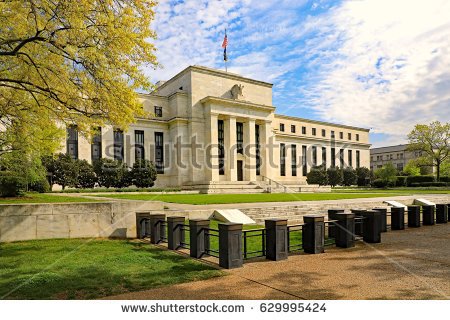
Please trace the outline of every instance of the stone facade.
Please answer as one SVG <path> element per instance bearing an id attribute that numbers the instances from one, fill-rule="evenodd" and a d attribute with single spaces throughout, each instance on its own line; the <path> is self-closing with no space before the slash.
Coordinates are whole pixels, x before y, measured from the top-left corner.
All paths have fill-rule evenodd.
<path id="1" fill-rule="evenodd" d="M 415 151 L 407 151 L 408 144 L 403 144 L 401 145 L 390 146 L 384 147 L 374 148 L 370 149 L 370 169 L 374 170 L 384 167 L 382 166 L 388 163 L 392 163 L 399 171 L 402 171 L 410 160 L 417 159 L 422 155 L 421 152 Z M 422 174 L 428 174 L 433 172 L 433 167 L 422 167 Z"/>
<path id="2" fill-rule="evenodd" d="M 276 114 L 272 101 L 272 84 L 213 69 L 197 66 L 192 66 L 185 69 L 168 81 L 161 83 L 153 93 L 139 95 L 144 107 L 152 116 L 145 119 L 137 119 L 124 134 L 123 159 L 130 167 L 135 160 L 138 133 L 143 143 L 144 157 L 152 161 L 157 161 L 157 155 L 162 153 L 164 160 L 164 168 L 158 175 L 156 186 L 189 186 L 223 182 L 275 180 L 285 183 L 302 185 L 306 183 L 306 174 L 312 166 L 322 164 L 323 159 L 329 168 L 333 157 L 337 166 L 369 167 L 369 130 L 360 128 L 280 115 Z M 113 158 L 118 149 L 114 147 L 114 126 L 102 128 L 101 135 L 101 157 Z M 78 141 L 78 158 L 91 161 L 91 143 L 80 137 Z M 156 133 L 162 138 L 164 147 L 161 151 L 156 145 Z"/>

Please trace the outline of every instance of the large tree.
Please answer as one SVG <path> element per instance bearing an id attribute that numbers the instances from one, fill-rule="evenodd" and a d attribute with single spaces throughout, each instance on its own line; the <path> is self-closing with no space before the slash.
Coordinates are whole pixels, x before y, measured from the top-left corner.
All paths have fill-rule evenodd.
<path id="1" fill-rule="evenodd" d="M 421 152 L 422 154 L 418 162 L 424 165 L 428 165 L 436 167 L 437 178 L 438 182 L 440 178 L 440 171 L 442 163 L 450 157 L 450 123 L 442 124 L 438 121 L 435 121 L 428 125 L 417 124 L 408 136 L 410 145 L 408 146 L 408 150 Z"/>
<path id="2" fill-rule="evenodd" d="M 137 99 L 136 90 L 149 90 L 151 86 L 143 71 L 144 66 L 157 67 L 154 47 L 148 40 L 157 37 L 149 26 L 154 17 L 154 0 L 0 0 L 0 156 L 14 148 L 18 125 L 21 129 L 22 137 L 28 137 L 28 145 L 37 146 L 53 138 L 39 133 L 52 131 L 56 123 L 71 124 L 76 122 L 79 130 L 88 135 L 93 127 L 100 126 L 107 122 L 124 128 L 134 121 L 135 116 L 143 116 L 144 112 Z"/>

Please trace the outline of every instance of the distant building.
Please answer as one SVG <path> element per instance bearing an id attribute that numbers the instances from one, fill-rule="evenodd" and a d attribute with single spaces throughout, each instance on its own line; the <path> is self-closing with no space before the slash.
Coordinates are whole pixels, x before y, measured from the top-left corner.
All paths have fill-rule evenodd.
<path id="1" fill-rule="evenodd" d="M 370 169 L 375 170 L 382 167 L 388 163 L 392 163 L 399 171 L 403 171 L 406 165 L 410 160 L 419 158 L 423 153 L 419 151 L 407 151 L 408 144 L 400 144 L 402 145 L 389 146 L 385 147 L 373 148 L 370 149 Z M 428 171 L 431 172 L 431 168 L 428 168 Z"/>

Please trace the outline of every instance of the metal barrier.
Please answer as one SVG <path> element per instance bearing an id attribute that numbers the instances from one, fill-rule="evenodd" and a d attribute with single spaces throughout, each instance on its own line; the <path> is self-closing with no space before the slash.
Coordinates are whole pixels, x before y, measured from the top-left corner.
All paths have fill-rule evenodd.
<path id="1" fill-rule="evenodd" d="M 325 233 L 324 246 L 328 246 L 335 245 L 335 236 L 336 224 L 337 220 L 329 220 L 324 222 L 325 228 Z M 330 236 L 330 232 L 331 234 L 333 236 Z"/>
<path id="2" fill-rule="evenodd" d="M 242 232 L 243 244 L 243 257 L 244 259 L 267 256 L 266 255 L 266 230 L 265 228 L 261 228 L 259 229 L 243 230 Z M 254 243 L 253 239 L 258 237 L 261 240 L 260 245 L 261 250 L 257 250 L 251 251 L 248 250 L 249 242 L 251 243 L 251 247 L 253 247 L 252 243 Z"/>
<path id="3" fill-rule="evenodd" d="M 219 239 L 219 230 L 217 229 L 208 228 L 204 228 L 204 253 L 210 256 L 214 257 L 219 258 L 219 249 L 215 250 L 216 249 L 211 249 L 211 237 L 215 237 L 215 238 Z"/>
<path id="4" fill-rule="evenodd" d="M 190 230 L 189 225 L 183 224 L 178 226 L 181 230 L 182 233 L 184 233 L 184 241 L 183 239 L 180 243 L 180 246 L 185 249 L 190 249 L 190 242 L 186 242 L 186 239 L 190 239 L 189 233 L 190 235 Z M 186 233 L 188 233 L 188 236 L 186 236 Z"/>
<path id="5" fill-rule="evenodd" d="M 302 241 L 303 228 L 304 224 L 294 224 L 296 225 L 291 225 L 287 226 L 288 238 L 287 236 L 288 244 L 288 253 L 292 252 L 299 251 L 303 250 L 303 239 Z M 291 237 L 293 235 L 298 235 L 296 234 L 300 234 L 300 242 L 294 243 L 293 245 Z"/>

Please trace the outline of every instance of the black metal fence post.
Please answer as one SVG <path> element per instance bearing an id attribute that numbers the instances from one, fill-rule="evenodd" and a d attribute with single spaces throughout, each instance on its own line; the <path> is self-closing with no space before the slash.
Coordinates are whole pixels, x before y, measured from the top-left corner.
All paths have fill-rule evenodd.
<path id="1" fill-rule="evenodd" d="M 436 207 L 436 223 L 440 223 L 439 224 L 448 222 L 448 205 L 446 204 L 437 204 Z"/>
<path id="2" fill-rule="evenodd" d="M 205 253 L 206 249 L 209 249 L 208 244 L 205 244 L 205 235 L 206 231 L 209 227 L 210 221 L 201 219 L 189 219 L 190 241 L 190 256 L 196 258 L 201 258 Z"/>
<path id="3" fill-rule="evenodd" d="M 362 236 L 363 234 L 363 223 L 360 219 L 359 221 L 355 221 L 355 235 Z M 355 214 L 355 218 L 362 217 L 364 212 L 368 211 L 367 210 L 361 209 L 351 209 L 351 212 Z"/>
<path id="4" fill-rule="evenodd" d="M 313 254 L 324 253 L 324 244 L 325 230 L 324 217 L 319 215 L 309 215 L 303 217 L 304 223 L 302 235 L 302 240 L 304 252 Z"/>
<path id="5" fill-rule="evenodd" d="M 420 227 L 420 206 L 416 205 L 411 205 L 407 207 L 408 215 L 408 227 L 410 227 L 415 228 Z"/>
<path id="6" fill-rule="evenodd" d="M 344 213 L 344 209 L 329 209 L 328 212 L 328 220 L 336 220 L 336 214 L 340 213 Z M 336 228 L 333 224 L 329 224 L 328 227 L 328 237 L 331 238 L 335 238 L 336 230 L 335 232 Z"/>
<path id="7" fill-rule="evenodd" d="M 433 205 L 426 205 L 422 206 L 422 215 L 423 225 L 434 225 L 435 223 L 435 206 Z"/>
<path id="8" fill-rule="evenodd" d="M 271 219 L 265 220 L 266 236 L 266 257 L 267 259 L 276 261 L 280 260 L 287 259 L 288 255 L 288 240 L 287 219 Z"/>
<path id="9" fill-rule="evenodd" d="M 242 242 L 242 229 L 243 225 L 236 223 L 219 223 L 219 266 L 227 269 L 236 268 L 242 267 L 243 263 Z"/>
<path id="10" fill-rule="evenodd" d="M 364 219 L 363 222 L 363 241 L 369 243 L 381 243 L 381 212 L 376 210 L 369 210 L 361 213 Z"/>
<path id="11" fill-rule="evenodd" d="M 405 227 L 405 211 L 403 207 L 392 207 L 391 210 L 391 229 L 394 230 L 403 230 Z"/>
<path id="12" fill-rule="evenodd" d="M 177 250 L 182 247 L 182 245 L 185 241 L 185 232 L 183 226 L 185 221 L 185 217 L 179 216 L 173 216 L 167 218 L 168 240 L 168 248 L 172 250 Z"/>
<path id="13" fill-rule="evenodd" d="M 336 236 L 335 241 L 337 247 L 347 248 L 354 247 L 355 235 L 355 213 L 338 213 L 335 220 L 338 220 L 336 224 Z"/>
<path id="14" fill-rule="evenodd" d="M 387 208 L 373 208 L 373 210 L 378 211 L 380 212 L 381 226 L 381 232 L 387 232 Z"/>
<path id="15" fill-rule="evenodd" d="M 138 239 L 142 239 L 151 234 L 150 221 L 150 213 L 148 212 L 136 212 L 136 234 Z"/>
<path id="16" fill-rule="evenodd" d="M 152 244 L 157 244 L 161 242 L 165 236 L 165 231 L 164 224 L 166 216 L 165 214 L 151 214 L 150 217 L 150 224 L 151 230 L 150 239 Z"/>

